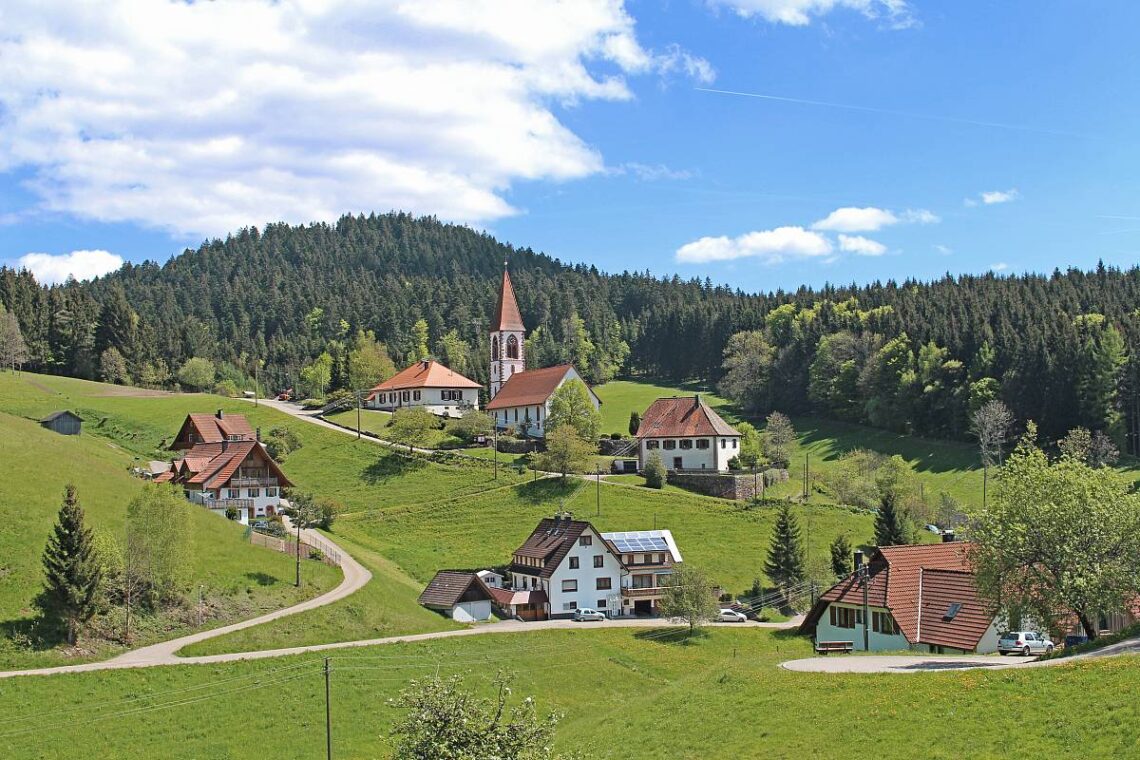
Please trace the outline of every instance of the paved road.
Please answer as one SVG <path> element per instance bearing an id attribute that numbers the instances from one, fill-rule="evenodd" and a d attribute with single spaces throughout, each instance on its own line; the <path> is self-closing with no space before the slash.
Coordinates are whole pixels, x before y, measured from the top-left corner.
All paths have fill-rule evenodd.
<path id="1" fill-rule="evenodd" d="M 105 661 L 49 668 L 0 672 L 0 678 L 22 675 L 44 675 L 176 664 L 183 662 L 208 661 L 202 658 L 181 658 L 174 655 L 178 650 L 195 643 L 327 605 L 351 595 L 368 583 L 372 576 L 371 572 L 352 557 L 349 553 L 326 537 L 308 528 L 302 531 L 302 537 L 309 537 L 331 545 L 339 553 L 343 579 L 337 587 L 315 598 L 260 616 L 222 627 L 200 632 L 132 650 Z"/>

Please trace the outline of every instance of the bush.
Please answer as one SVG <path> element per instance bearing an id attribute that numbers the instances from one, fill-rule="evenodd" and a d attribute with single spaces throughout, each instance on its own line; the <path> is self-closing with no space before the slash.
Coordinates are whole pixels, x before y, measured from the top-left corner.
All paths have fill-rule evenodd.
<path id="1" fill-rule="evenodd" d="M 324 400 L 312 398 L 307 398 L 301 402 L 302 408 L 306 410 L 313 410 L 322 408 L 325 404 Z"/>
<path id="2" fill-rule="evenodd" d="M 727 465 L 730 470 L 741 470 L 742 468 L 741 462 L 739 456 L 732 456 L 728 461 Z"/>
<path id="3" fill-rule="evenodd" d="M 658 453 L 654 452 L 647 461 L 643 473 L 648 487 L 659 489 L 663 488 L 665 484 L 667 474 L 663 463 Z"/>
<path id="4" fill-rule="evenodd" d="M 275 427 L 269 431 L 263 442 L 270 456 L 277 462 L 283 462 L 288 455 L 302 447 L 302 443 L 298 435 L 288 427 Z"/>
<path id="5" fill-rule="evenodd" d="M 786 482 L 789 478 L 789 472 L 785 469 L 770 468 L 763 472 L 763 480 L 765 487 L 769 487 L 779 483 Z"/>
<path id="6" fill-rule="evenodd" d="M 223 380 L 215 384 L 213 391 L 213 393 L 220 396 L 233 397 L 240 395 L 239 391 L 235 383 L 230 380 Z"/>
<path id="7" fill-rule="evenodd" d="M 239 520 L 240 512 L 236 507 L 230 506 L 225 509 L 225 516 L 228 520 L 235 521 Z"/>
<path id="8" fill-rule="evenodd" d="M 612 432 L 610 435 L 611 440 L 620 440 L 624 437 L 623 436 L 620 432 Z"/>
<path id="9" fill-rule="evenodd" d="M 351 390 L 343 389 L 338 389 L 328 394 L 325 402 L 328 404 L 341 401 L 348 399 L 355 399 L 354 395 Z"/>

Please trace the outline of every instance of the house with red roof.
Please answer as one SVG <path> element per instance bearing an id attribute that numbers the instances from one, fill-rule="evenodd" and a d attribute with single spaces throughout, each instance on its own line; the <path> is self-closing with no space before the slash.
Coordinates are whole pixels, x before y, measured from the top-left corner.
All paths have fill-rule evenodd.
<path id="1" fill-rule="evenodd" d="M 850 643 L 855 651 L 864 651 L 864 629 L 869 651 L 909 650 L 936 653 L 992 653 L 997 651 L 1001 622 L 992 606 L 980 597 L 969 561 L 969 543 L 949 541 L 940 544 L 887 546 L 874 550 L 864 568 L 859 567 L 821 596 L 805 618 L 799 630 L 812 635 L 818 646 L 822 642 Z"/>
<path id="2" fill-rule="evenodd" d="M 276 514 L 282 502 L 282 489 L 292 485 L 260 441 L 259 437 L 243 415 L 227 414 L 220 410 L 215 414 L 189 414 L 169 448 L 179 454 L 172 460 L 169 469 L 155 477 L 153 481 L 172 483 L 182 488 L 189 500 L 223 515 L 230 509 L 236 510 L 240 522 Z"/>
<path id="3" fill-rule="evenodd" d="M 401 408 L 420 406 L 439 416 L 458 417 L 469 409 L 479 409 L 480 384 L 454 371 L 437 361 L 425 359 L 417 362 L 374 387 L 365 399 L 365 405 L 370 408 L 391 411 Z"/>
<path id="4" fill-rule="evenodd" d="M 495 419 L 497 428 L 501 430 L 516 430 L 526 436 L 540 438 L 545 437 L 551 397 L 560 386 L 573 380 L 582 381 L 588 389 L 591 402 L 596 409 L 602 403 L 573 365 L 567 364 L 537 369 L 525 369 L 525 329 L 509 273 L 504 269 L 499 296 L 490 332 L 490 369 L 489 402 L 485 408 Z"/>
<path id="5" fill-rule="evenodd" d="M 639 449 L 639 465 L 642 470 L 652 455 L 658 454 L 667 470 L 728 471 L 728 461 L 739 454 L 741 434 L 729 425 L 698 395 L 690 397 L 658 398 L 643 414 L 636 436 Z"/>

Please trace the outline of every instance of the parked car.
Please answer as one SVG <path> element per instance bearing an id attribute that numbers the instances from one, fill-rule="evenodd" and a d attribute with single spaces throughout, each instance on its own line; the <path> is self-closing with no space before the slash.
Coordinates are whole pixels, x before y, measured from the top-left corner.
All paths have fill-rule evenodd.
<path id="1" fill-rule="evenodd" d="M 1012 632 L 1004 632 L 999 636 L 998 650 L 1001 655 L 1017 653 L 1027 656 L 1034 654 L 1049 654 L 1053 652 L 1055 645 L 1051 640 L 1041 634 L 1031 631 L 1016 631 Z"/>
<path id="2" fill-rule="evenodd" d="M 926 530 L 937 535 L 940 535 L 942 531 L 937 525 L 931 524 L 927 524 L 925 527 Z"/>
<path id="3" fill-rule="evenodd" d="M 574 611 L 573 620 L 581 622 L 584 621 L 602 621 L 606 620 L 605 614 L 599 611 L 589 608 L 581 608 Z"/>
<path id="4" fill-rule="evenodd" d="M 747 622 L 748 619 L 746 615 L 740 612 L 730 609 L 719 609 L 718 622 L 741 623 Z"/>

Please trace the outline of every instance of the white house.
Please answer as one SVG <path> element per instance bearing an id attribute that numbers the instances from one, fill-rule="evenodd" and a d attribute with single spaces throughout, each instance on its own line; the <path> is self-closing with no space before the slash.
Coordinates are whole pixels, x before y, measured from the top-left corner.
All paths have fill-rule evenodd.
<path id="1" fill-rule="evenodd" d="M 651 455 L 657 453 L 667 470 L 689 470 L 728 471 L 728 461 L 739 454 L 741 434 L 725 422 L 699 395 L 689 397 L 658 398 L 643 414 L 636 436 L 639 448 L 639 465 L 643 470 Z"/>
<path id="2" fill-rule="evenodd" d="M 601 534 L 587 521 L 575 520 L 568 514 L 560 514 L 552 518 L 542 520 L 528 538 L 513 554 L 508 583 L 504 589 L 491 589 L 497 601 L 512 614 L 525 619 L 569 618 L 577 609 L 588 608 L 599 610 L 611 617 L 638 614 L 656 614 L 674 564 L 682 560 L 670 531 L 662 530 Z"/>
<path id="3" fill-rule="evenodd" d="M 422 406 L 438 416 L 460 417 L 468 409 L 479 409 L 479 384 L 433 360 L 423 360 L 411 365 L 372 389 L 363 403 L 370 408 L 391 411 L 406 407 Z"/>
<path id="4" fill-rule="evenodd" d="M 527 370 L 525 366 L 525 329 L 508 272 L 504 270 L 499 298 L 490 333 L 490 347 L 491 351 L 489 396 L 490 400 L 485 409 L 495 418 L 497 429 L 520 431 L 531 437 L 544 438 L 551 396 L 563 384 L 572 380 L 583 380 L 573 365 L 565 364 L 547 368 Z M 586 383 L 592 405 L 597 409 L 602 402 Z"/>
<path id="5" fill-rule="evenodd" d="M 292 485 L 265 448 L 243 415 L 226 415 L 220 410 L 215 414 L 189 414 L 170 447 L 181 454 L 170 463 L 169 469 L 154 478 L 155 482 L 169 482 L 180 486 L 190 500 L 223 515 L 230 509 L 236 509 L 239 521 L 245 524 L 251 519 L 276 514 L 282 502 L 282 490 Z"/>
<path id="6" fill-rule="evenodd" d="M 864 628 L 869 651 L 906 650 L 937 653 L 996 652 L 1001 621 L 979 596 L 968 559 L 969 543 L 951 542 L 931 545 L 909 545 L 881 547 L 872 554 L 866 566 L 867 603 L 864 609 L 861 573 L 856 571 L 823 594 L 804 620 L 800 631 L 812 634 L 816 642 L 849 642 L 856 651 L 864 651 Z"/>

